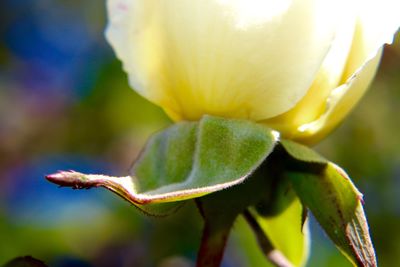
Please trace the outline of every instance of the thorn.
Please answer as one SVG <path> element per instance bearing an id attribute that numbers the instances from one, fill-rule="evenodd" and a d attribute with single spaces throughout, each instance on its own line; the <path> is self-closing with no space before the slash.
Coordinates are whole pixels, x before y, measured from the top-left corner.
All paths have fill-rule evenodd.
<path id="1" fill-rule="evenodd" d="M 362 203 L 360 204 L 365 205 L 365 202 L 362 194 L 358 194 L 357 197 L 357 199 Z"/>

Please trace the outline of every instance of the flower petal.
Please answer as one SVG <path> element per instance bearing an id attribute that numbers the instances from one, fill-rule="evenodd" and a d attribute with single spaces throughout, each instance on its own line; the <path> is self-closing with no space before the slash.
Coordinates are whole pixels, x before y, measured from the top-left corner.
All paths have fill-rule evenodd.
<path id="1" fill-rule="evenodd" d="M 315 143 L 322 139 L 334 129 L 352 109 L 360 99 L 372 81 L 374 77 L 379 64 L 382 52 L 381 48 L 378 53 L 370 60 L 344 84 L 340 86 L 333 91 L 328 99 L 328 107 L 325 113 L 315 121 L 302 125 L 293 139 L 302 143 L 306 143 L 310 144 Z"/>
<path id="2" fill-rule="evenodd" d="M 335 38 L 329 51 L 312 85 L 306 95 L 295 107 L 284 113 L 276 117 L 261 122 L 266 124 L 270 127 L 277 130 L 286 138 L 290 138 L 296 134 L 300 126 L 315 120 L 326 110 L 326 100 L 333 89 L 340 85 L 343 70 L 346 65 L 347 60 L 352 43 L 356 24 L 356 7 L 355 2 L 349 1 L 348 6 L 341 14 L 341 18 Z"/>
<path id="3" fill-rule="evenodd" d="M 367 61 L 375 56 L 384 43 L 392 43 L 394 34 L 398 29 L 400 25 L 400 17 L 398 13 L 400 9 L 400 2 L 397 0 L 359 0 L 359 19 L 353 45 L 347 65 L 343 77 L 342 81 L 345 82 Z"/>
<path id="4" fill-rule="evenodd" d="M 162 106 L 173 119 L 183 119 L 196 120 L 205 114 L 259 120 L 273 117 L 290 109 L 306 94 L 330 46 L 336 30 L 337 17 L 339 9 L 344 9 L 344 1 L 302 0 L 285 0 L 280 1 L 264 0 L 204 0 L 200 1 L 184 0 L 108 0 L 108 6 L 110 21 L 106 34 L 128 74 L 131 85 L 141 94 L 158 105 Z"/>
<path id="5" fill-rule="evenodd" d="M 317 142 L 331 132 L 347 115 L 358 102 L 368 88 L 377 70 L 381 56 L 383 43 L 392 43 L 394 34 L 400 26 L 400 17 L 397 13 L 400 8 L 400 2 L 393 0 L 377 1 L 375 0 L 357 1 L 357 9 L 359 13 L 351 49 L 338 87 L 331 91 L 329 95 L 323 95 L 321 91 L 319 97 L 315 98 L 318 94 L 311 88 L 309 94 L 297 105 L 299 106 L 289 112 L 287 117 L 282 117 L 286 120 L 279 121 L 280 116 L 275 120 L 280 124 L 276 125 L 269 123 L 270 127 L 280 130 L 279 127 L 283 127 L 283 135 L 298 141 L 309 144 Z M 317 107 L 321 108 L 315 103 L 323 103 L 323 107 L 327 106 L 323 111 L 319 110 L 320 116 L 313 119 L 312 121 L 311 116 L 305 116 L 311 112 L 318 114 Z M 322 97 L 326 97 L 326 101 L 322 101 Z M 314 97 L 313 102 L 308 100 Z M 299 126 L 295 130 L 293 126 Z M 306 119 L 310 119 L 307 124 Z M 299 118 L 303 118 L 302 122 Z"/>

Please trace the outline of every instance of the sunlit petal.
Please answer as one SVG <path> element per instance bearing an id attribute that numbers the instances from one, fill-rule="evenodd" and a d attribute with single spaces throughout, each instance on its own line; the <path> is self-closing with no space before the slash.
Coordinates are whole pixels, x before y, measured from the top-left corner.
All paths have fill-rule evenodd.
<path id="1" fill-rule="evenodd" d="M 369 61 L 350 79 L 344 84 L 332 91 L 331 95 L 328 99 L 328 107 L 325 113 L 315 121 L 300 126 L 296 134 L 293 138 L 298 141 L 311 144 L 319 141 L 332 131 L 344 118 L 353 108 L 363 95 L 373 79 L 379 64 L 382 52 L 382 48 L 376 55 L 376 56 Z"/>
<path id="2" fill-rule="evenodd" d="M 263 122 L 282 133 L 284 137 L 289 138 L 297 134 L 298 127 L 306 123 L 316 120 L 320 115 L 324 113 L 327 107 L 327 100 L 332 90 L 340 85 L 341 80 L 353 39 L 356 23 L 356 18 L 355 13 L 357 8 L 354 2 L 348 1 L 346 9 L 341 12 L 341 18 L 331 47 L 311 87 L 303 99 L 293 108 L 287 112 L 276 117 L 263 121 Z"/>
<path id="3" fill-rule="evenodd" d="M 400 7 L 400 1 L 396 0 L 383 0 L 379 1 L 375 0 L 358 0 L 358 7 L 359 17 L 353 45 L 342 80 L 344 82 L 350 78 L 366 61 L 375 56 L 377 51 L 385 43 L 391 43 L 393 39 L 394 34 L 400 26 L 400 17 L 399 13 Z"/>
<path id="4" fill-rule="evenodd" d="M 288 0 L 280 2 L 274 1 L 246 0 L 225 1 L 221 0 L 171 0 L 167 1 L 155 0 L 109 0 L 110 23 L 107 32 L 107 36 L 128 73 L 131 85 L 141 94 L 162 107 L 175 119 L 184 119 L 195 120 L 206 114 L 255 120 L 270 118 L 290 109 L 306 94 L 329 49 L 337 27 L 337 14 L 343 7 L 344 1 Z"/>

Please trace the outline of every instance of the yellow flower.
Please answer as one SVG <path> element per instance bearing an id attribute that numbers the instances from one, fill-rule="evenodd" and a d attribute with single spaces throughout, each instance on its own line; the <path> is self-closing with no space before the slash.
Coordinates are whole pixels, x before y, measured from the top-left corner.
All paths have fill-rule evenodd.
<path id="1" fill-rule="evenodd" d="M 287 138 L 309 143 L 317 141 L 324 136 L 342 120 L 360 98 L 373 78 L 380 59 L 382 44 L 390 42 L 400 22 L 399 0 L 211 0 L 108 0 L 109 23 L 106 35 L 122 62 L 132 87 L 143 96 L 163 108 L 173 120 L 198 120 L 205 114 L 234 118 L 242 118 L 263 123 L 279 131 Z"/>

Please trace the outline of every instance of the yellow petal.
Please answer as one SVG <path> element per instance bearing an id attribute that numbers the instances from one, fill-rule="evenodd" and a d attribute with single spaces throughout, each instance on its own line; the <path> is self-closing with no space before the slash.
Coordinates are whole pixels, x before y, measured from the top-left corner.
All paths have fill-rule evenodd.
<path id="1" fill-rule="evenodd" d="M 305 98 L 292 110 L 287 113 L 277 117 L 272 123 L 276 123 L 275 128 L 282 131 L 284 136 L 301 142 L 310 144 L 318 142 L 333 130 L 355 106 L 366 91 L 374 76 L 378 67 L 381 55 L 381 50 L 384 43 L 391 43 L 395 32 L 398 28 L 400 24 L 400 17 L 397 13 L 400 8 L 400 2 L 396 0 L 387 0 L 383 1 L 369 0 L 356 2 L 357 6 L 358 16 L 352 44 L 342 76 L 337 88 L 333 87 L 330 90 L 326 91 L 326 84 L 318 82 L 320 78 L 325 79 L 319 75 Z M 319 91 L 314 87 L 320 87 L 321 85 L 323 90 Z M 279 120 L 281 116 L 284 120 Z M 313 118 L 312 115 L 318 115 Z"/>
<path id="2" fill-rule="evenodd" d="M 298 129 L 301 125 L 308 123 L 317 119 L 326 109 L 326 101 L 333 89 L 340 85 L 341 80 L 352 43 L 355 30 L 357 16 L 355 16 L 357 7 L 353 2 L 349 1 L 347 8 L 341 12 L 341 16 L 340 23 L 331 47 L 311 87 L 303 99 L 293 108 L 287 112 L 270 119 L 261 122 L 279 131 L 286 138 L 291 138 L 297 135 Z"/>
<path id="3" fill-rule="evenodd" d="M 379 64 L 382 52 L 382 49 L 344 84 L 334 90 L 333 91 L 327 101 L 328 107 L 325 113 L 316 120 L 310 123 L 302 125 L 298 130 L 297 135 L 292 137 L 295 140 L 304 143 L 312 144 L 318 142 L 333 130 L 347 115 L 357 103 L 363 95 L 373 79 Z"/>
<path id="4" fill-rule="evenodd" d="M 273 117 L 289 110 L 306 94 L 328 51 L 337 29 L 337 17 L 338 11 L 345 8 L 345 1 L 303 0 L 203 0 L 199 1 L 187 0 L 108 0 L 108 6 L 110 21 L 106 34 L 128 74 L 131 85 L 141 94 L 166 110 L 168 114 L 176 120 L 183 119 L 195 120 L 206 114 L 255 120 L 260 120 Z"/>
<path id="5" fill-rule="evenodd" d="M 375 56 L 384 43 L 392 43 L 394 34 L 400 26 L 400 17 L 399 13 L 400 7 L 400 1 L 396 0 L 358 0 L 359 17 L 355 40 L 343 77 L 343 83 L 347 80 L 368 60 Z"/>

